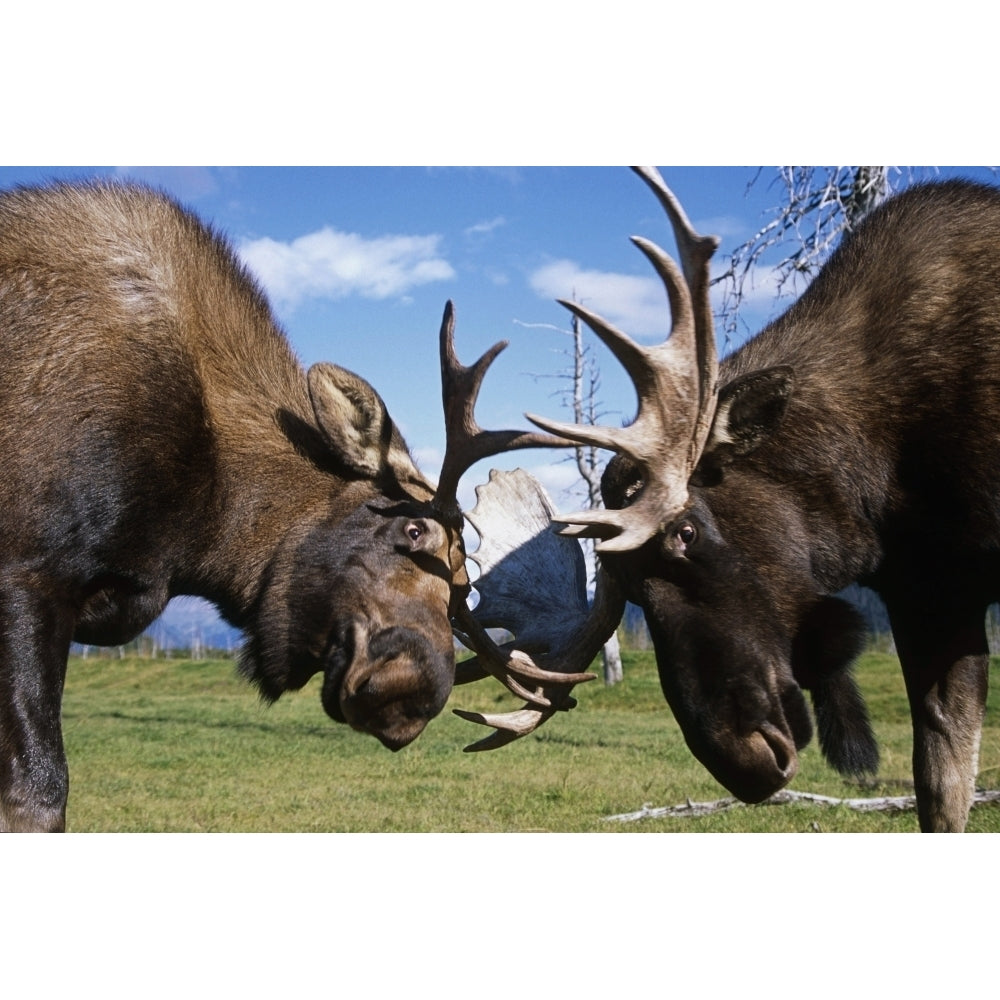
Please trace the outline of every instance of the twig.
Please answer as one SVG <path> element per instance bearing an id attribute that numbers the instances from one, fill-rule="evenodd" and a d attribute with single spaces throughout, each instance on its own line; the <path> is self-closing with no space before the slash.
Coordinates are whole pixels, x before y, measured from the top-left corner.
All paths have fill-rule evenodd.
<path id="1" fill-rule="evenodd" d="M 916 796 L 841 799 L 812 793 L 783 790 L 765 800 L 760 805 L 783 805 L 793 802 L 804 802 L 832 806 L 843 806 L 860 812 L 898 812 L 916 810 Z M 667 807 L 653 807 L 647 802 L 639 811 L 603 817 L 607 822 L 633 822 L 645 819 L 669 817 L 696 817 L 720 813 L 736 808 L 747 808 L 746 804 L 733 797 L 707 802 L 694 802 L 689 799 L 683 804 Z M 972 805 L 1000 802 L 1000 790 L 985 791 L 977 789 Z"/>

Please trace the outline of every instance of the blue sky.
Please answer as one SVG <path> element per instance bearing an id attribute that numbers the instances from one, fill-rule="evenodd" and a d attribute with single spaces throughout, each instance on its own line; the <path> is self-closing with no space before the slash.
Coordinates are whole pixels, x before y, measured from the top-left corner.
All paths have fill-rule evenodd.
<path id="1" fill-rule="evenodd" d="M 673 243 L 660 207 L 640 180 L 623 167 L 474 167 L 296 168 L 292 167 L 38 168 L 1 167 L 0 186 L 97 175 L 136 178 L 163 188 L 227 235 L 267 289 L 279 321 L 304 365 L 328 359 L 355 371 L 376 385 L 426 473 L 436 477 L 443 443 L 436 337 L 446 299 L 456 303 L 458 355 L 468 364 L 498 339 L 511 341 L 486 378 L 478 412 L 483 427 L 526 426 L 524 410 L 567 419 L 556 393 L 565 384 L 568 314 L 554 299 L 574 296 L 639 339 L 651 342 L 667 335 L 669 316 L 661 283 L 627 237 L 644 234 L 673 252 Z M 748 189 L 756 167 L 661 167 L 662 174 L 680 198 L 697 229 L 721 236 L 719 259 L 753 233 L 782 194 L 770 168 Z M 566 489 L 576 477 L 557 454 L 532 451 L 495 460 L 467 475 L 462 494 L 471 502 L 473 482 L 484 480 L 489 465 L 526 467 L 540 477 L 562 510 L 575 506 Z M 601 398 L 610 420 L 631 417 L 635 399 L 613 358 L 598 346 L 603 382 Z M 754 301 L 744 315 L 755 329 L 780 307 L 764 274 Z M 985 170 L 959 171 L 987 179 Z"/>

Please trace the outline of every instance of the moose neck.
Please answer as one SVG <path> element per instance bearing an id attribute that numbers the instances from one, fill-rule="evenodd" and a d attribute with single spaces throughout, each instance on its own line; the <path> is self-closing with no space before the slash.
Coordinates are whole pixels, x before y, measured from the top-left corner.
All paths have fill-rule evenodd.
<path id="1" fill-rule="evenodd" d="M 794 370 L 794 384 L 786 413 L 776 433 L 743 461 L 748 475 L 781 484 L 807 533 L 810 558 L 818 585 L 833 592 L 876 570 L 882 556 L 878 527 L 892 502 L 895 487 L 890 457 L 896 450 L 901 429 L 884 397 L 885 380 L 894 376 L 879 370 L 864 345 L 864 317 L 839 317 L 838 336 L 833 336 L 828 313 L 822 324 L 812 322 L 808 301 L 801 310 L 795 307 L 720 364 L 720 384 L 746 372 L 786 364 Z"/>
<path id="2" fill-rule="evenodd" d="M 204 532 L 203 549 L 194 556 L 195 569 L 190 578 L 175 582 L 177 592 L 198 593 L 215 602 L 232 623 L 243 626 L 258 598 L 268 566 L 289 532 L 328 519 L 337 519 L 377 493 L 373 483 L 346 475 L 315 424 L 304 373 L 284 341 L 265 330 L 263 336 L 247 336 L 245 340 L 272 352 L 262 364 L 238 367 L 225 354 L 244 338 L 218 337 L 219 355 L 201 348 L 203 394 L 213 445 L 209 480 L 213 485 L 204 510 L 212 530 Z M 229 372 L 242 372 L 247 376 L 236 384 Z"/>
<path id="3" fill-rule="evenodd" d="M 970 343 L 969 326 L 989 330 L 990 318 L 976 315 L 991 300 L 988 288 L 977 292 L 958 279 L 969 250 L 954 233 L 937 233 L 934 269 L 920 268 L 925 247 L 882 247 L 880 230 L 865 234 L 868 244 L 831 262 L 790 310 L 721 364 L 722 385 L 741 373 L 784 364 L 794 370 L 794 383 L 786 414 L 776 433 L 746 460 L 748 466 L 780 484 L 795 497 L 808 528 L 817 580 L 832 590 L 874 573 L 891 554 L 883 549 L 895 538 L 920 548 L 921 531 L 938 520 L 933 511 L 946 512 L 953 529 L 948 547 L 955 552 L 960 535 L 979 546 L 996 533 L 990 505 L 982 502 L 999 478 L 990 467 L 981 483 L 954 477 L 953 469 L 976 466 L 977 450 L 996 437 L 992 419 L 1000 405 L 1000 388 L 981 375 L 1000 360 L 1000 342 L 987 334 Z M 861 266 L 883 256 L 898 262 L 891 283 L 878 275 L 879 268 Z"/>

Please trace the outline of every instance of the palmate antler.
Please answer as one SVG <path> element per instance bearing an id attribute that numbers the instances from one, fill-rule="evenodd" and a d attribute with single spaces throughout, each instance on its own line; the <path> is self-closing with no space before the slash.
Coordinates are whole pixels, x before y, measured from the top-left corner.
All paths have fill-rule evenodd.
<path id="1" fill-rule="evenodd" d="M 669 218 L 677 241 L 682 269 L 656 245 L 636 236 L 632 240 L 648 258 L 666 287 L 672 315 L 672 331 L 664 344 L 644 348 L 607 322 L 572 301 L 561 303 L 585 322 L 619 359 L 634 383 L 639 399 L 637 419 L 628 427 L 616 428 L 562 423 L 529 414 L 528 418 L 541 428 L 579 442 L 606 448 L 629 456 L 643 472 L 643 491 L 626 511 L 606 510 L 584 511 L 558 517 L 565 535 L 598 538 L 597 552 L 628 551 L 639 547 L 686 507 L 688 500 L 688 482 L 708 439 L 717 403 L 718 366 L 709 295 L 709 261 L 718 244 L 718 238 L 696 234 L 680 205 L 654 167 L 634 168 L 657 196 Z"/>
<path id="2" fill-rule="evenodd" d="M 562 630 L 553 644 L 548 632 L 532 631 L 528 615 L 498 608 L 499 619 L 482 624 L 462 600 L 457 600 L 452 610 L 456 636 L 477 654 L 475 662 L 459 671 L 457 682 L 492 675 L 528 704 L 521 712 L 489 717 L 459 712 L 464 717 L 495 727 L 498 731 L 466 749 L 487 749 L 502 745 L 533 730 L 558 709 L 571 707 L 568 692 L 574 684 L 593 679 L 594 675 L 582 672 L 620 621 L 624 601 L 614 617 L 614 604 L 603 600 L 604 616 L 599 622 L 573 614 L 572 602 L 554 614 L 576 622 L 580 629 Z M 532 432 L 483 430 L 475 420 L 474 409 L 485 373 L 507 342 L 497 343 L 469 368 L 461 365 L 454 350 L 454 308 L 448 301 L 441 326 L 440 349 L 447 444 L 439 484 L 431 503 L 436 517 L 449 526 L 460 527 L 463 519 L 457 499 L 457 486 L 463 472 L 480 459 L 503 452 L 528 447 L 567 447 L 571 442 Z M 516 505 L 511 494 L 498 490 L 494 504 L 514 517 L 504 526 L 487 527 L 484 513 L 471 515 L 488 553 L 499 538 L 545 536 L 565 550 L 566 543 L 554 537 L 551 527 L 552 507 L 540 486 L 521 472 L 525 503 Z M 506 570 L 480 556 L 482 597 L 487 609 L 497 601 L 488 595 L 505 590 Z M 544 597 L 527 580 L 519 604 L 534 614 Z M 519 633 L 512 644 L 497 645 L 485 630 L 494 624 Z M 553 550 L 542 541 L 532 549 L 536 573 L 541 573 Z M 491 484 L 508 481 L 511 474 L 491 475 Z M 606 629 L 595 647 L 595 636 Z M 579 579 L 578 569 L 568 579 Z M 480 505 L 485 487 L 479 487 Z"/>
<path id="3" fill-rule="evenodd" d="M 593 608 L 588 607 L 586 592 L 586 568 L 581 547 L 575 540 L 558 536 L 553 523 L 554 507 L 540 484 L 521 469 L 510 472 L 492 472 L 488 483 L 477 488 L 477 505 L 465 516 L 481 537 L 480 547 L 470 556 L 482 570 L 475 586 L 481 600 L 472 615 L 477 629 L 504 628 L 516 637 L 513 644 L 480 646 L 476 660 L 462 664 L 456 683 L 477 679 L 480 670 L 522 670 L 527 663 L 546 672 L 535 675 L 540 682 L 533 691 L 509 689 L 529 701 L 520 711 L 489 715 L 455 710 L 462 718 L 494 727 L 496 732 L 465 749 L 472 751 L 496 748 L 535 730 L 556 712 L 576 705 L 569 693 L 571 685 L 596 678 L 594 674 L 576 672 L 589 665 L 620 622 L 625 600 L 611 580 L 599 582 Z"/>

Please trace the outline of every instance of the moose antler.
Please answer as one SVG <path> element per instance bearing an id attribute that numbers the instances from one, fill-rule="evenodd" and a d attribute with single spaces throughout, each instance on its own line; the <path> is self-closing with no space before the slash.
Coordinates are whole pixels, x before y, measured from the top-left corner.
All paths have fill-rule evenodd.
<path id="1" fill-rule="evenodd" d="M 454 309 L 452 301 L 447 301 L 440 331 L 440 354 L 442 377 L 442 394 L 446 426 L 446 451 L 437 488 L 430 503 L 436 517 L 449 526 L 462 528 L 463 516 L 457 498 L 457 487 L 462 474 L 476 462 L 486 457 L 515 449 L 531 447 L 568 447 L 570 443 L 562 439 L 527 431 L 486 431 L 479 426 L 474 415 L 475 404 L 486 372 L 496 357 L 507 345 L 506 340 L 495 344 L 474 365 L 466 367 L 459 362 L 454 345 Z M 515 693 L 531 700 L 531 692 L 517 681 L 518 676 L 528 681 L 566 681 L 551 672 L 538 668 L 523 654 L 511 658 L 495 652 L 497 647 L 469 613 L 463 601 L 458 603 L 457 620 L 479 654 L 484 670 L 496 676 Z M 498 660 L 510 661 L 507 667 L 500 666 Z"/>
<path id="2" fill-rule="evenodd" d="M 538 665 L 527 650 L 535 645 L 541 654 L 549 644 L 527 633 L 515 644 L 498 647 L 462 599 L 453 604 L 454 627 L 459 639 L 477 653 L 476 663 L 460 672 L 459 681 L 491 674 L 530 705 L 524 710 L 531 718 L 514 722 L 508 717 L 475 718 L 485 724 L 496 725 L 502 730 L 466 749 L 485 749 L 503 744 L 529 732 L 557 710 L 569 707 L 568 689 L 595 676 L 578 671 L 589 664 L 601 644 L 591 651 L 592 642 L 568 641 L 564 651 L 546 656 L 545 667 Z M 462 366 L 454 349 L 454 308 L 450 301 L 446 304 L 440 332 L 440 351 L 447 444 L 438 486 L 430 505 L 443 523 L 460 529 L 463 519 L 457 499 L 457 486 L 462 474 L 478 460 L 502 452 L 529 447 L 569 447 L 571 442 L 530 431 L 484 431 L 475 420 L 474 409 L 485 373 L 507 342 L 496 343 L 473 366 Z M 506 529 L 486 529 L 481 522 L 477 530 L 485 540 L 506 533 Z M 544 530 L 551 534 L 551 503 L 544 514 Z M 622 608 L 604 638 L 617 626 Z M 537 595 L 532 592 L 532 609 L 537 608 Z M 510 507 L 510 499 L 501 501 L 501 506 Z M 521 629 L 522 617 L 512 626 Z M 516 511 L 514 516 L 528 516 L 522 511 Z M 537 525 L 529 531 L 537 535 Z"/>
<path id="3" fill-rule="evenodd" d="M 511 472 L 491 472 L 489 483 L 477 487 L 477 505 L 465 517 L 480 536 L 481 546 L 469 557 L 481 567 L 475 586 L 481 600 L 471 616 L 477 628 L 503 628 L 515 634 L 514 644 L 478 646 L 477 660 L 464 663 L 457 683 L 477 679 L 476 666 L 492 673 L 498 670 L 523 672 L 526 665 L 536 668 L 541 685 L 532 692 L 514 690 L 528 701 L 521 711 L 491 715 L 455 710 L 459 717 L 493 727 L 497 731 L 465 749 L 471 751 L 496 748 L 535 730 L 557 711 L 571 709 L 576 702 L 568 693 L 573 684 L 595 679 L 595 674 L 575 672 L 589 664 L 620 622 L 625 602 L 614 583 L 600 578 L 593 608 L 587 608 L 586 569 L 581 547 L 574 539 L 560 537 L 553 529 L 554 507 L 540 484 L 520 468 Z"/>
<path id="4" fill-rule="evenodd" d="M 539 427 L 578 442 L 600 446 L 629 456 L 643 472 L 643 490 L 627 511 L 584 511 L 559 517 L 565 535 L 597 538 L 597 552 L 628 551 L 639 547 L 665 523 L 676 517 L 688 503 L 688 482 L 707 441 L 716 407 L 718 366 L 709 295 L 709 261 L 718 245 L 717 237 L 697 235 L 679 203 L 654 167 L 634 168 L 659 199 L 670 220 L 678 246 L 681 268 L 655 244 L 636 236 L 631 240 L 647 256 L 666 287 L 672 315 L 672 332 L 662 345 L 643 347 L 599 317 L 569 300 L 560 302 L 585 322 L 616 356 L 634 382 L 638 397 L 638 416 L 629 427 L 617 428 L 561 423 L 526 414 Z"/>
<path id="5" fill-rule="evenodd" d="M 455 316 L 453 303 L 449 300 L 446 304 L 439 337 L 443 402 L 446 430 L 446 448 L 438 485 L 431 503 L 436 514 L 448 523 L 461 526 L 462 514 L 457 499 L 458 483 L 463 473 L 481 459 L 515 449 L 534 447 L 568 447 L 571 442 L 533 432 L 512 430 L 484 431 L 476 422 L 474 411 L 479 392 L 486 372 L 495 359 L 508 345 L 507 340 L 496 343 L 472 366 L 466 367 L 459 362 L 454 345 Z"/>

